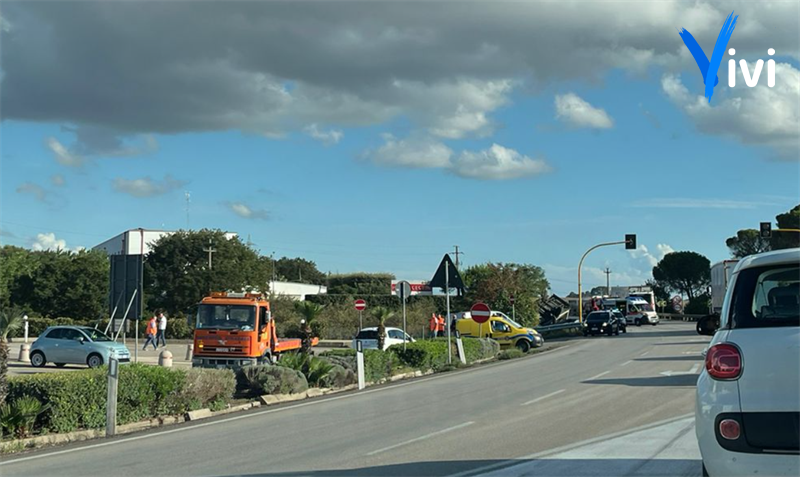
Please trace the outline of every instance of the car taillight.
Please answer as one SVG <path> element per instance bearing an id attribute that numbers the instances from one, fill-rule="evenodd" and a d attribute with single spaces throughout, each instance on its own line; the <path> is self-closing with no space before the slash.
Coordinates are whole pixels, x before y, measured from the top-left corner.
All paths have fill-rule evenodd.
<path id="1" fill-rule="evenodd" d="M 740 350 L 736 346 L 725 343 L 721 343 L 711 347 L 707 352 L 705 364 L 707 372 L 712 378 L 719 379 L 736 379 L 740 376 L 742 369 L 742 362 Z"/>
<path id="2" fill-rule="evenodd" d="M 719 431 L 721 436 L 726 439 L 731 440 L 736 440 L 740 437 L 741 433 L 741 428 L 739 422 L 733 419 L 723 419 L 719 424 Z"/>

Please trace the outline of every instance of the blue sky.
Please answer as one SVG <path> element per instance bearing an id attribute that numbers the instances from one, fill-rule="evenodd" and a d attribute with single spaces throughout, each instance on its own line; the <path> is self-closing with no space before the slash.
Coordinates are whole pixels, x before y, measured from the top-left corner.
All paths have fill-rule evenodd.
<path id="1" fill-rule="evenodd" d="M 549 60 L 532 54 L 529 67 L 486 73 L 455 64 L 434 78 L 404 70 L 407 84 L 375 82 L 354 90 L 337 84 L 315 84 L 300 71 L 296 77 L 273 65 L 261 67 L 276 78 L 279 97 L 292 98 L 292 109 L 275 119 L 260 93 L 237 86 L 232 103 L 210 101 L 207 88 L 171 90 L 169 99 L 186 91 L 187 101 L 159 105 L 166 111 L 156 117 L 129 114 L 128 95 L 147 103 L 157 95 L 126 75 L 123 99 L 99 102 L 96 91 L 68 82 L 53 87 L 38 79 L 27 90 L 22 79 L 38 71 L 6 40 L 33 34 L 49 22 L 68 21 L 43 8 L 3 10 L 5 45 L 1 91 L 8 108 L 0 130 L 1 243 L 31 247 L 90 247 L 129 228 L 177 229 L 187 227 L 185 192 L 190 191 L 189 228 L 222 228 L 250 238 L 262 253 L 310 258 L 325 272 L 388 271 L 404 279 L 430 279 L 443 253 L 459 245 L 466 265 L 489 261 L 531 263 L 544 267 L 556 294 L 576 289 L 576 265 L 582 253 L 596 242 L 622 240 L 624 233 L 637 233 L 640 249 L 631 253 L 620 246 L 598 250 L 585 261 L 585 288 L 606 283 L 601 268 L 610 267 L 612 285 L 643 284 L 655 260 L 672 250 L 695 250 L 715 261 L 729 257 L 724 240 L 742 228 L 752 228 L 800 203 L 800 166 L 797 143 L 800 91 L 796 38 L 777 36 L 770 44 L 779 49 L 776 87 L 728 88 L 725 60 L 711 106 L 701 104 L 702 80 L 674 28 L 682 25 L 692 31 L 703 46 L 712 42 L 728 3 L 710 13 L 705 10 L 693 24 L 662 25 L 665 31 L 632 38 L 628 47 L 657 52 L 640 66 L 615 57 L 577 72 L 562 64 L 542 73 Z M 755 47 L 749 52 L 746 6 L 731 42 L 748 62 L 768 56 Z M 53 91 L 71 96 L 76 105 L 40 104 Z M 695 19 L 691 5 L 676 3 L 675 17 Z M 45 41 L 27 53 L 44 57 L 57 47 Z M 171 60 L 192 56 L 176 47 L 164 54 Z M 402 29 L 385 18 L 380 35 Z M 79 105 L 82 94 L 88 105 L 104 106 L 96 115 Z M 108 44 L 136 49 L 136 38 L 122 43 L 111 39 Z M 366 65 L 363 75 L 378 74 L 378 60 Z M 761 24 L 784 21 L 778 15 L 758 17 Z M 487 43 L 503 44 L 497 33 L 486 31 Z M 80 49 L 83 40 L 77 35 L 64 48 Z M 92 85 L 93 77 L 76 71 L 71 75 Z M 290 65 L 303 64 L 302 43 Z M 113 66 L 98 63 L 100 73 L 114 74 Z M 450 28 L 443 24 L 434 29 L 443 38 Z M 405 21 L 420 26 L 423 21 L 411 14 Z M 341 29 L 355 28 L 343 14 Z M 258 115 L 258 124 L 237 118 Z M 602 30 L 595 42 L 603 45 Z"/>

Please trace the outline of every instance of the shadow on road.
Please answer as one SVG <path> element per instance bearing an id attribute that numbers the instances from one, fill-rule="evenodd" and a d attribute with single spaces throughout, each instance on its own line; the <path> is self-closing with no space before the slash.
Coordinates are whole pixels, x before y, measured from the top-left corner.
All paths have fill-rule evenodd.
<path id="1" fill-rule="evenodd" d="M 673 356 L 654 357 L 636 358 L 635 357 L 634 361 L 703 361 L 704 359 L 702 355 L 699 354 L 695 355 Z"/>
<path id="2" fill-rule="evenodd" d="M 699 345 L 706 346 L 710 342 L 710 338 L 708 341 L 693 341 L 673 342 L 655 343 L 652 345 L 659 346 L 664 346 L 687 345 Z"/>
<path id="3" fill-rule="evenodd" d="M 239 475 L 238 477 L 373 477 L 409 477 L 413 476 L 426 477 L 444 476 L 491 467 L 485 472 L 479 472 L 474 475 L 490 473 L 494 476 L 516 476 L 527 475 L 561 477 L 575 476 L 598 477 L 626 475 L 646 477 L 669 476 L 701 476 L 701 465 L 700 460 L 678 459 L 539 459 L 537 460 L 517 460 L 513 461 L 489 460 L 418 462 L 346 469 L 302 471 Z M 523 467 L 512 467 L 524 463 Z"/>
<path id="4" fill-rule="evenodd" d="M 582 381 L 582 383 L 589 384 L 612 385 L 621 385 L 635 387 L 695 387 L 697 382 L 698 374 L 679 374 L 681 375 L 665 376 L 643 377 L 621 378 L 598 379 L 587 381 Z"/>
<path id="5" fill-rule="evenodd" d="M 667 330 L 651 331 L 630 325 L 627 326 L 627 333 L 620 334 L 620 336 L 628 339 L 637 338 L 671 337 L 696 337 L 700 336 L 693 330 Z"/>

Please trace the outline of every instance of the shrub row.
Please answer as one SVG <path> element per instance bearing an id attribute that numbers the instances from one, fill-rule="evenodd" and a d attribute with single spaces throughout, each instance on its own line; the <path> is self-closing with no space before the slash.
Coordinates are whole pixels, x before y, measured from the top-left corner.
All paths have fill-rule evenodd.
<path id="1" fill-rule="evenodd" d="M 402 364 L 394 352 L 385 352 L 377 350 L 369 349 L 364 351 L 365 381 L 376 382 L 391 377 L 395 368 Z M 357 373 L 356 355 L 356 351 L 352 349 L 336 349 L 324 352 L 321 356 L 332 363 L 340 366 L 354 373 Z"/>
<path id="2" fill-rule="evenodd" d="M 390 348 L 399 358 L 403 364 L 413 368 L 441 370 L 447 365 L 447 340 L 442 338 L 431 340 L 419 341 L 407 344 L 405 351 L 402 345 L 395 345 Z M 500 350 L 499 345 L 496 341 L 488 339 L 478 339 L 468 338 L 462 340 L 467 364 L 483 359 L 491 358 L 497 355 Z M 451 351 L 453 358 L 457 359 L 457 350 L 454 342 Z"/>
<path id="3" fill-rule="evenodd" d="M 203 369 L 170 369 L 161 367 L 133 364 L 120 367 L 117 417 L 119 425 L 164 415 L 175 415 L 204 407 L 218 407 L 232 399 L 236 384 L 233 372 L 229 370 Z M 51 407 L 37 418 L 37 427 L 57 432 L 68 432 L 81 428 L 97 428 L 105 425 L 107 369 L 102 367 L 66 373 L 44 373 L 32 375 L 10 377 L 8 401 L 14 401 L 25 396 L 30 396 Z"/>

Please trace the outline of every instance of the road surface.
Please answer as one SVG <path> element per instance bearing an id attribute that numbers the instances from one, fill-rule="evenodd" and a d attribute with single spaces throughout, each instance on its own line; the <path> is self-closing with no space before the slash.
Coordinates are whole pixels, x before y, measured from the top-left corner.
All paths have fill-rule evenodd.
<path id="1" fill-rule="evenodd" d="M 44 450 L 4 459 L 0 466 L 3 476 L 87 476 L 92 475 L 141 476 L 333 476 L 536 475 L 701 475 L 693 425 L 693 390 L 708 338 L 696 335 L 693 324 L 667 322 L 655 327 L 630 327 L 627 335 L 568 340 L 560 348 L 536 356 L 341 394 L 138 434 Z"/>

